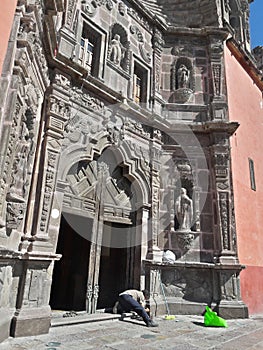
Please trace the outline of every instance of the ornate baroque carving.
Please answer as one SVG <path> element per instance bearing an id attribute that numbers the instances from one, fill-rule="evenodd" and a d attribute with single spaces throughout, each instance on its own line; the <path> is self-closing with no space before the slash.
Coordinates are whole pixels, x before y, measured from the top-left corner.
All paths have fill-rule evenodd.
<path id="1" fill-rule="evenodd" d="M 97 111 L 101 113 L 103 113 L 105 111 L 105 107 L 104 102 L 99 99 L 96 97 L 88 93 L 82 91 L 82 89 L 75 87 L 73 87 L 72 90 L 72 95 L 71 99 L 75 102 L 81 104 L 81 106 L 93 111 Z"/>
<path id="2" fill-rule="evenodd" d="M 24 217 L 24 212 L 27 204 L 23 203 L 7 202 L 6 222 L 6 227 L 9 229 L 18 229 Z"/>
<path id="3" fill-rule="evenodd" d="M 221 94 L 221 64 L 212 64 L 213 79 L 214 87 L 214 92 L 216 96 L 220 96 Z"/>
<path id="4" fill-rule="evenodd" d="M 151 27 L 148 21 L 141 15 L 131 7 L 129 7 L 127 11 L 128 14 L 132 17 L 138 22 L 146 29 L 150 32 L 152 31 Z"/>
<path id="5" fill-rule="evenodd" d="M 130 27 L 130 31 L 131 33 L 136 35 L 139 43 L 139 51 L 141 55 L 141 56 L 145 62 L 149 64 L 151 61 L 151 53 L 146 51 L 146 50 L 144 47 L 144 39 L 142 33 L 138 27 L 134 25 L 131 25 Z"/>
<path id="6" fill-rule="evenodd" d="M 214 154 L 215 166 L 215 172 L 217 177 L 222 178 L 226 178 L 228 175 L 228 168 L 229 154 L 227 153 L 216 153 Z"/>
<path id="7" fill-rule="evenodd" d="M 110 12 L 113 8 L 113 2 L 110 0 L 83 0 L 82 3 L 81 7 L 82 11 L 91 17 L 95 15 L 96 12 L 98 7 L 102 6 L 106 6 L 106 7 Z"/>
<path id="8" fill-rule="evenodd" d="M 229 232 L 229 223 L 230 225 L 229 218 L 229 199 L 228 192 L 219 192 L 219 196 L 220 214 L 221 222 L 222 234 L 223 248 L 224 250 L 228 250 L 230 249 Z"/>
<path id="9" fill-rule="evenodd" d="M 162 35 L 162 34 L 159 30 L 155 28 L 154 33 L 152 38 L 153 52 L 153 56 L 154 82 L 153 80 L 154 87 L 154 91 L 159 92 L 160 90 L 160 72 L 161 60 L 161 56 L 163 49 L 164 41 Z"/>
<path id="10" fill-rule="evenodd" d="M 44 194 L 42 210 L 41 214 L 40 229 L 41 231 L 45 231 L 47 223 L 48 216 L 50 211 L 50 205 L 53 194 L 55 179 L 55 167 L 57 159 L 57 154 L 53 152 L 49 151 L 48 150 L 47 161 L 47 168 L 45 176 L 44 189 Z"/>

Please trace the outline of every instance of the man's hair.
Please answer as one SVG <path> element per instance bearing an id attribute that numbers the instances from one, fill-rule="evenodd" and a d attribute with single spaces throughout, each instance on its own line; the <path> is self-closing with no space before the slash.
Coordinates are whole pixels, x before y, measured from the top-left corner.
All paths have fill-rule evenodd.
<path id="1" fill-rule="evenodd" d="M 145 289 L 146 290 L 142 290 L 142 291 L 144 295 L 145 299 L 149 299 L 150 297 L 150 292 L 149 291 Z"/>

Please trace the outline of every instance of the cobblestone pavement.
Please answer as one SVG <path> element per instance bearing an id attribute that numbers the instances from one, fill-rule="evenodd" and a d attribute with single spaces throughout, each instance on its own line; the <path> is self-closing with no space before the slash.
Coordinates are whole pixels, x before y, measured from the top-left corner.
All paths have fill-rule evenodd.
<path id="1" fill-rule="evenodd" d="M 159 327 L 155 328 L 146 328 L 143 322 L 131 319 L 102 321 L 69 326 L 51 327 L 49 334 L 29 337 L 17 338 L 10 338 L 0 344 L 0 350 L 68 350 L 72 349 L 85 350 L 91 349 L 104 350 L 137 350 L 162 349 L 185 350 L 210 349 L 217 350 L 221 349 L 230 350 L 240 350 L 244 349 L 263 350 L 263 316 L 255 316 L 248 319 L 228 320 L 228 328 L 204 327 L 202 316 L 178 316 L 173 320 L 166 320 L 160 317 L 154 319 L 159 323 Z"/>

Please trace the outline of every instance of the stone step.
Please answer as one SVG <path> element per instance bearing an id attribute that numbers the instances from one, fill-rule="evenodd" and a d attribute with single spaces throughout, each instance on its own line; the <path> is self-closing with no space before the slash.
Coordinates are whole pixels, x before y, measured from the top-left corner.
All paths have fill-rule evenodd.
<path id="1" fill-rule="evenodd" d="M 68 325 L 72 325 L 84 323 L 97 322 L 110 320 L 114 320 L 123 319 L 127 317 L 134 317 L 134 313 L 123 313 L 122 315 L 118 314 L 114 314 L 101 312 L 99 311 L 93 314 L 88 314 L 85 312 L 76 312 L 76 316 L 74 312 L 66 311 L 53 311 L 52 314 L 51 323 L 51 327 L 56 327 Z M 70 314 L 71 312 L 73 316 L 67 316 L 65 317 L 66 314 Z"/>

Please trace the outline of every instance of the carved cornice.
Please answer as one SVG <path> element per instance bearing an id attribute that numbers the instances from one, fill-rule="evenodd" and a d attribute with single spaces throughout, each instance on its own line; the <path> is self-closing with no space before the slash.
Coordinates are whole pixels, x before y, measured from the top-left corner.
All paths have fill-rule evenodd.
<path id="1" fill-rule="evenodd" d="M 220 132 L 225 132 L 229 135 L 231 135 L 236 131 L 240 124 L 237 122 L 230 122 L 212 121 L 208 121 L 208 122 L 201 124 L 193 124 L 188 126 L 195 132 L 209 133 Z"/>

